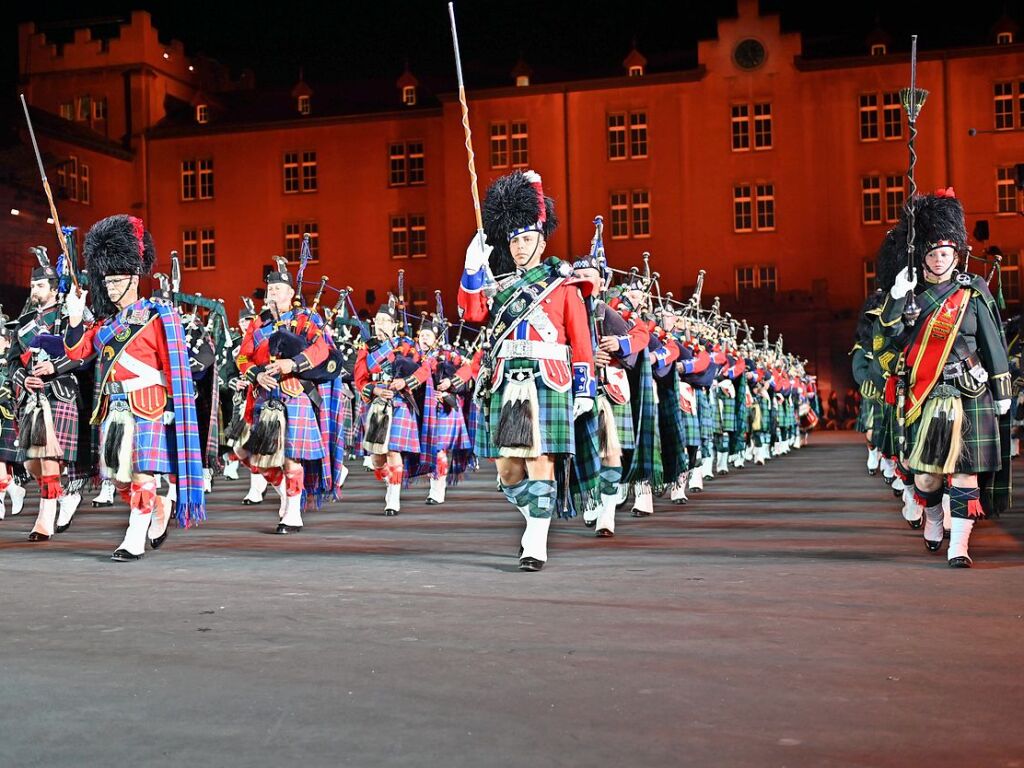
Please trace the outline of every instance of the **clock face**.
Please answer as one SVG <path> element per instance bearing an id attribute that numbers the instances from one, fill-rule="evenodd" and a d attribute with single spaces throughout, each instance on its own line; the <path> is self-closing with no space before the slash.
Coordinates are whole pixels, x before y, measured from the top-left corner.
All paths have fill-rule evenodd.
<path id="1" fill-rule="evenodd" d="M 738 43 L 733 53 L 733 58 L 736 64 L 742 69 L 751 70 L 760 66 L 764 61 L 766 57 L 766 52 L 764 47 L 759 41 L 749 38 Z"/>

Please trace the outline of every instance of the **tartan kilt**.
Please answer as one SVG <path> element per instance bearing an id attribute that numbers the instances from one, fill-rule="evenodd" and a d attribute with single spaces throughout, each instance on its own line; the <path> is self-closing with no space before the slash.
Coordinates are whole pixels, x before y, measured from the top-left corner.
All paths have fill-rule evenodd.
<path id="1" fill-rule="evenodd" d="M 77 403 L 73 402 L 65 402 L 49 396 L 48 400 L 51 410 L 54 432 L 62 454 L 58 457 L 49 457 L 65 463 L 72 463 L 77 460 L 78 446 L 79 413 Z M 25 447 L 20 447 L 17 460 L 23 463 L 27 458 Z M 22 408 L 27 408 L 27 398 Z"/>
<path id="2" fill-rule="evenodd" d="M 353 430 L 352 439 L 348 443 L 358 455 L 364 455 L 362 447 L 365 430 L 365 422 L 370 403 L 365 402 L 360 396 L 353 401 Z"/>
<path id="3" fill-rule="evenodd" d="M 467 429 L 472 449 L 475 449 L 479 442 L 481 429 L 485 427 L 485 422 L 478 399 L 471 392 L 464 396 L 469 399 Z"/>
<path id="4" fill-rule="evenodd" d="M 869 398 L 862 399 L 860 410 L 858 416 L 856 428 L 858 432 L 865 433 L 869 430 L 875 430 L 876 426 L 881 420 L 882 405 L 880 401 Z"/>
<path id="5" fill-rule="evenodd" d="M 538 401 L 540 433 L 540 454 L 573 454 L 575 450 L 572 410 L 572 395 L 570 391 L 559 392 L 548 387 L 539 374 L 539 362 L 535 360 L 510 358 L 504 361 L 505 371 L 528 369 L 536 374 L 534 378 Z M 496 435 L 501 413 L 502 395 L 506 385 L 503 380 L 490 395 L 487 419 L 488 435 Z M 478 455 L 484 458 L 500 458 L 500 451 L 491 438 L 477 447 Z"/>
<path id="6" fill-rule="evenodd" d="M 396 395 L 391 401 L 393 405 L 392 418 L 388 441 L 388 451 L 418 454 L 420 450 L 419 427 L 413 414 L 404 398 Z M 370 410 L 370 404 L 365 404 L 361 419 L 361 433 L 365 436 L 366 423 Z"/>
<path id="7" fill-rule="evenodd" d="M 457 406 L 450 411 L 446 411 L 442 406 L 438 405 L 435 416 L 435 428 L 428 438 L 433 447 L 450 453 L 455 450 L 467 450 L 471 448 L 471 443 L 461 408 Z"/>
<path id="8" fill-rule="evenodd" d="M 878 447 L 883 455 L 890 457 L 896 456 L 898 451 L 896 443 L 895 416 L 895 408 L 883 402 L 880 407 L 879 416 L 875 423 L 873 430 L 872 442 Z"/>
<path id="9" fill-rule="evenodd" d="M 161 419 L 153 420 L 144 419 L 134 415 L 134 444 L 132 458 L 132 471 L 136 473 L 151 474 L 173 474 L 177 472 L 176 451 L 176 444 L 173 425 L 165 425 Z M 106 431 L 110 421 L 108 417 L 100 426 L 101 440 L 105 439 Z"/>
<path id="10" fill-rule="evenodd" d="M 715 431 L 715 415 L 713 411 L 710 398 L 706 389 L 697 389 L 698 413 L 698 417 L 701 440 L 702 443 L 712 443 Z"/>
<path id="11" fill-rule="evenodd" d="M 19 452 L 16 444 L 17 434 L 13 421 L 10 421 L 0 418 L 0 462 L 15 462 L 19 461 Z"/>
<path id="12" fill-rule="evenodd" d="M 990 390 L 986 387 L 978 397 L 972 397 L 962 394 L 960 399 L 964 410 L 963 429 L 963 449 L 955 469 L 955 473 L 974 474 L 998 471 L 1002 464 L 999 428 L 999 418 L 996 412 L 993 398 Z M 923 422 L 922 416 L 907 428 L 907 459 L 912 454 L 914 444 Z M 908 467 L 911 471 L 919 472 L 923 470 L 907 461 Z"/>
<path id="13" fill-rule="evenodd" d="M 701 427 L 699 418 L 697 414 L 688 414 L 680 410 L 682 427 L 682 436 L 683 444 L 687 446 L 699 446 L 701 443 Z"/>
<path id="14" fill-rule="evenodd" d="M 317 416 L 311 401 L 305 392 L 294 396 L 283 395 L 286 414 L 286 432 L 285 457 L 297 461 L 325 459 L 326 455 Z M 262 399 L 255 404 L 253 412 L 253 424 L 258 421 L 267 399 Z"/>
<path id="15" fill-rule="evenodd" d="M 632 410 L 629 402 L 620 404 L 609 400 L 613 416 L 614 423 L 621 446 L 623 451 L 634 449 L 636 440 L 634 428 Z"/>
<path id="16" fill-rule="evenodd" d="M 725 397 L 720 396 L 716 398 L 717 406 L 715 409 L 715 431 L 719 433 L 724 432 L 732 432 L 736 430 L 736 403 L 735 398 Z"/>

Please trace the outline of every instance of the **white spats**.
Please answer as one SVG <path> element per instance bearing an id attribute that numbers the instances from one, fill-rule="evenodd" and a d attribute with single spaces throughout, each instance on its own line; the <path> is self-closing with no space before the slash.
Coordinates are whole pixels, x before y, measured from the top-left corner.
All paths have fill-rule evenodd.
<path id="1" fill-rule="evenodd" d="M 943 517 L 943 527 L 945 531 L 949 531 L 951 527 L 951 518 L 950 497 L 948 493 L 944 493 L 942 501 Z"/>
<path id="2" fill-rule="evenodd" d="M 364 468 L 369 471 L 372 471 L 376 468 L 373 462 L 373 456 L 368 454 L 369 455 L 364 456 L 362 464 Z"/>
<path id="3" fill-rule="evenodd" d="M 204 482 L 204 490 L 206 494 L 212 492 L 212 475 L 213 477 L 212 469 L 208 468 L 203 468 Z"/>
<path id="4" fill-rule="evenodd" d="M 899 477 L 895 476 L 892 482 L 891 488 L 895 492 L 903 492 L 907 487 L 903 480 Z"/>
<path id="5" fill-rule="evenodd" d="M 302 527 L 303 523 L 301 513 L 301 503 L 302 495 L 300 493 L 293 496 L 285 496 L 284 510 L 280 520 L 281 524 L 293 527 Z"/>
<path id="6" fill-rule="evenodd" d="M 915 522 L 921 520 L 924 508 L 916 500 L 913 486 L 906 486 L 903 491 L 903 501 L 902 514 L 904 519 L 908 522 Z"/>
<path id="7" fill-rule="evenodd" d="M 66 494 L 60 497 L 58 505 L 59 509 L 56 524 L 58 528 L 64 528 L 70 525 L 74 515 L 78 508 L 81 501 L 81 493 L 74 493 L 72 494 Z"/>
<path id="8" fill-rule="evenodd" d="M 54 528 L 58 504 L 58 499 L 40 499 L 39 509 L 35 523 L 31 532 L 44 536 L 49 537 L 54 534 Z"/>
<path id="9" fill-rule="evenodd" d="M 761 466 L 765 465 L 767 456 L 767 447 L 763 445 L 754 448 L 754 463 Z"/>
<path id="10" fill-rule="evenodd" d="M 717 459 L 715 469 L 716 474 L 726 474 L 729 472 L 728 463 L 728 454 L 721 452 L 717 453 Z"/>
<path id="11" fill-rule="evenodd" d="M 230 480 L 238 480 L 239 478 L 238 474 L 239 462 L 238 460 L 232 460 L 225 463 L 223 473 L 224 478 Z"/>
<path id="12" fill-rule="evenodd" d="M 168 481 L 168 489 L 166 494 L 166 498 L 172 505 L 176 504 L 177 500 L 177 486 L 175 482 Z"/>
<path id="13" fill-rule="evenodd" d="M 341 489 L 344 485 L 349 475 L 349 471 L 348 467 L 344 464 L 342 464 L 338 482 L 337 487 Z"/>
<path id="14" fill-rule="evenodd" d="M 686 473 L 683 473 L 677 480 L 671 491 L 671 501 L 678 504 L 686 503 L 688 499 L 686 492 Z"/>
<path id="15" fill-rule="evenodd" d="M 628 497 L 630 487 L 629 483 L 620 483 L 618 487 L 618 493 L 616 497 L 616 506 L 622 505 Z"/>
<path id="16" fill-rule="evenodd" d="M 713 479 L 714 475 L 713 466 L 713 458 L 709 456 L 704 459 L 701 465 L 701 471 L 705 480 L 709 479 Z"/>
<path id="17" fill-rule="evenodd" d="M 261 474 L 253 471 L 250 475 L 250 483 L 248 491 L 243 500 L 252 503 L 261 503 L 268 484 L 266 478 Z"/>
<path id="18" fill-rule="evenodd" d="M 286 479 L 282 478 L 281 482 L 277 485 L 273 486 L 278 495 L 280 500 L 278 514 L 282 523 L 287 509 Z"/>
<path id="19" fill-rule="evenodd" d="M 22 510 L 26 493 L 25 489 L 21 484 L 12 481 L 7 488 L 7 494 L 11 501 L 10 515 L 14 516 L 20 513 Z"/>
<path id="20" fill-rule="evenodd" d="M 146 538 L 151 522 L 151 514 L 136 508 L 132 508 L 130 513 L 129 524 L 123 540 L 117 549 L 126 551 L 132 555 L 139 556 L 144 555 Z"/>
<path id="21" fill-rule="evenodd" d="M 866 464 L 868 472 L 873 474 L 878 471 L 881 460 L 880 450 L 877 448 L 873 448 L 868 451 Z"/>
<path id="22" fill-rule="evenodd" d="M 526 520 L 526 528 L 521 539 L 521 544 L 523 551 L 521 558 L 532 558 L 543 562 L 547 561 L 547 551 L 546 547 L 551 518 L 534 517 L 527 515 Z"/>
<path id="23" fill-rule="evenodd" d="M 399 512 L 401 508 L 401 482 L 397 483 L 389 483 L 386 484 L 385 501 L 385 510 L 391 510 L 395 512 Z"/>
<path id="24" fill-rule="evenodd" d="M 882 457 L 880 464 L 882 471 L 883 477 L 887 479 L 892 479 L 895 475 L 894 463 L 891 458 Z"/>
<path id="25" fill-rule="evenodd" d="M 634 497 L 633 512 L 635 516 L 644 515 L 652 515 L 654 511 L 653 508 L 653 495 L 650 487 L 645 485 L 637 485 L 635 488 Z"/>
<path id="26" fill-rule="evenodd" d="M 951 519 L 950 539 L 947 557 L 949 561 L 957 557 L 965 557 L 969 559 L 968 548 L 969 540 L 974 524 L 974 520 L 956 517 Z"/>
<path id="27" fill-rule="evenodd" d="M 688 486 L 690 491 L 702 491 L 704 487 L 704 482 L 703 465 L 699 463 L 696 468 L 690 473 Z"/>
<path id="28" fill-rule="evenodd" d="M 92 501 L 93 506 L 109 506 L 113 504 L 115 493 L 115 485 L 109 480 L 103 480 L 98 495 Z"/>
<path id="29" fill-rule="evenodd" d="M 936 544 L 941 542 L 944 538 L 943 521 L 943 513 L 941 505 L 924 508 L 924 520 L 923 536 L 925 540 Z"/>
<path id="30" fill-rule="evenodd" d="M 175 507 L 168 499 L 158 497 L 157 502 L 150 516 L 151 520 L 148 530 L 148 536 L 151 542 L 155 540 L 159 541 L 167 529 L 172 512 Z"/>
<path id="31" fill-rule="evenodd" d="M 440 504 L 444 503 L 445 499 L 447 483 L 447 476 L 431 477 L 429 481 L 429 488 L 428 499 L 432 501 L 436 504 Z"/>
<path id="32" fill-rule="evenodd" d="M 615 494 L 606 495 L 602 494 L 600 507 L 595 511 L 596 515 L 595 531 L 597 536 L 610 536 L 614 535 L 615 528 L 616 496 Z"/>

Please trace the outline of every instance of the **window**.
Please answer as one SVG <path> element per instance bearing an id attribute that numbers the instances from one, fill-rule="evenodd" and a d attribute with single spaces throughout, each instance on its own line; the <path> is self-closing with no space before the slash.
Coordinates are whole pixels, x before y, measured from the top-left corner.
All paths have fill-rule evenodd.
<path id="1" fill-rule="evenodd" d="M 613 192 L 610 197 L 611 221 L 611 235 L 613 239 L 619 239 L 628 237 L 629 233 L 628 208 L 627 195 L 623 192 Z"/>
<path id="2" fill-rule="evenodd" d="M 215 242 L 215 235 L 214 230 L 211 226 L 210 228 L 202 228 L 200 231 L 200 240 L 199 244 L 200 250 L 200 269 L 213 269 L 216 265 Z"/>
<path id="3" fill-rule="evenodd" d="M 309 95 L 299 95 L 297 101 L 298 112 L 302 115 L 307 115 L 311 114 L 311 100 Z"/>
<path id="4" fill-rule="evenodd" d="M 627 157 L 625 120 L 627 116 L 623 113 L 616 113 L 607 115 L 608 160 L 623 159 Z"/>
<path id="5" fill-rule="evenodd" d="M 183 231 L 182 246 L 182 268 L 186 270 L 193 270 L 198 269 L 198 243 L 197 230 L 193 229 L 187 229 Z"/>
<path id="6" fill-rule="evenodd" d="M 734 232 L 749 232 L 753 230 L 752 217 L 752 193 L 751 186 L 742 184 L 734 186 Z"/>
<path id="7" fill-rule="evenodd" d="M 1015 169 L 1012 167 L 1001 167 L 997 169 L 997 212 L 1000 214 L 1013 214 L 1017 212 L 1017 194 L 1015 186 Z"/>
<path id="8" fill-rule="evenodd" d="M 650 191 L 646 189 L 628 191 L 617 191 L 610 194 L 611 224 L 612 239 L 632 238 L 643 239 L 651 236 L 650 207 Z"/>
<path id="9" fill-rule="evenodd" d="M 284 251 L 286 260 L 295 263 L 300 262 L 303 237 L 307 232 L 310 236 L 310 259 L 315 262 L 319 260 L 319 244 L 318 223 L 314 221 L 306 221 L 302 222 L 285 223 L 285 244 Z"/>
<path id="10" fill-rule="evenodd" d="M 92 107 L 93 112 L 92 117 L 94 121 L 106 120 L 107 116 L 107 102 L 106 98 L 101 98 L 93 100 Z"/>
<path id="11" fill-rule="evenodd" d="M 996 40 L 997 45 L 1007 45 L 1013 43 L 1013 32 L 998 32 Z"/>
<path id="12" fill-rule="evenodd" d="M 490 129 L 490 164 L 492 169 L 508 168 L 508 128 L 506 123 L 492 123 Z"/>
<path id="13" fill-rule="evenodd" d="M 315 151 L 304 151 L 302 154 L 302 164 L 301 168 L 302 182 L 302 192 L 316 192 L 318 187 L 317 176 L 317 155 Z"/>
<path id="14" fill-rule="evenodd" d="M 767 149 L 772 148 L 772 116 L 770 103 L 758 103 L 754 105 L 754 146 L 756 150 Z"/>
<path id="15" fill-rule="evenodd" d="M 732 136 L 732 147 L 733 151 L 744 151 L 750 149 L 750 140 L 749 107 L 745 103 L 731 106 Z"/>
<path id="16" fill-rule="evenodd" d="M 631 197 L 632 232 L 633 238 L 645 238 L 650 236 L 650 195 L 649 190 L 633 190 Z"/>
<path id="17" fill-rule="evenodd" d="M 523 121 L 511 123 L 512 145 L 511 162 L 512 167 L 525 167 L 529 165 L 528 152 L 528 136 L 527 123 Z M 646 147 L 646 127 L 644 133 Z"/>
<path id="18" fill-rule="evenodd" d="M 994 84 L 995 130 L 1009 130 L 1014 128 L 1014 98 L 1012 82 L 1002 82 Z"/>
<path id="19" fill-rule="evenodd" d="M 876 262 L 873 260 L 865 260 L 864 265 L 864 294 L 865 298 L 873 293 L 877 289 L 876 270 Z"/>
<path id="20" fill-rule="evenodd" d="M 749 298 L 751 293 L 757 292 L 769 296 L 774 296 L 777 289 L 777 280 L 776 267 L 772 265 L 754 265 L 736 267 L 736 290 L 738 299 Z"/>
<path id="21" fill-rule="evenodd" d="M 92 110 L 90 97 L 87 95 L 77 98 L 77 121 L 87 121 L 90 119 Z"/>
<path id="22" fill-rule="evenodd" d="M 77 157 L 72 155 L 69 158 L 67 165 L 68 172 L 67 177 L 67 194 L 69 199 L 75 201 L 79 200 L 78 177 L 79 166 Z"/>
<path id="23" fill-rule="evenodd" d="M 389 144 L 389 186 L 420 185 L 425 184 L 424 143 L 420 140 L 404 142 L 393 142 Z"/>
<path id="24" fill-rule="evenodd" d="M 196 160 L 186 160 L 181 162 L 181 196 L 183 201 L 195 200 L 197 191 L 196 178 Z"/>
<path id="25" fill-rule="evenodd" d="M 74 119 L 74 106 L 73 102 L 60 103 L 59 111 L 61 119 L 62 118 L 70 121 Z"/>
<path id="26" fill-rule="evenodd" d="M 430 294 L 429 289 L 421 287 L 413 287 L 410 292 L 410 309 L 417 314 L 428 310 L 430 306 Z"/>
<path id="27" fill-rule="evenodd" d="M 642 77 L 644 73 L 643 67 L 639 65 L 634 65 L 629 67 L 628 72 L 628 77 Z"/>
<path id="28" fill-rule="evenodd" d="M 528 87 L 530 84 L 530 79 L 529 75 L 520 74 L 522 75 L 517 75 L 515 79 L 516 87 Z"/>
<path id="29" fill-rule="evenodd" d="M 859 107 L 860 141 L 873 141 L 878 140 L 879 136 L 878 123 L 878 100 L 876 94 L 861 94 L 859 98 Z"/>
<path id="30" fill-rule="evenodd" d="M 198 161 L 199 199 L 212 199 L 214 196 L 214 172 L 212 159 L 203 159 Z"/>
<path id="31" fill-rule="evenodd" d="M 867 224 L 874 224 L 881 223 L 882 219 L 881 214 L 881 188 L 880 177 L 874 176 L 862 178 L 862 223 Z"/>
<path id="32" fill-rule="evenodd" d="M 89 167 L 86 163 L 79 164 L 79 202 L 86 204 L 91 204 L 90 175 Z"/>
<path id="33" fill-rule="evenodd" d="M 284 194 L 290 194 L 300 192 L 299 175 L 299 156 L 298 152 L 284 152 L 283 166 Z"/>
<path id="34" fill-rule="evenodd" d="M 390 216 L 391 248 L 391 255 L 392 259 L 403 258 L 425 258 L 427 254 L 427 236 L 426 217 L 422 214 L 399 214 Z"/>
<path id="35" fill-rule="evenodd" d="M 887 46 L 884 44 L 872 44 L 870 51 L 870 56 L 883 56 L 887 54 Z"/>
<path id="36" fill-rule="evenodd" d="M 632 112 L 630 116 L 630 156 L 634 158 L 643 158 L 647 157 L 648 151 L 648 140 L 647 117 L 646 112 Z"/>
<path id="37" fill-rule="evenodd" d="M 201 104 L 196 106 L 196 121 L 200 124 L 206 124 L 209 120 L 209 107 L 205 104 Z"/>
<path id="38" fill-rule="evenodd" d="M 1000 277 L 1003 296 L 1007 302 L 1018 303 L 1021 297 L 1019 266 L 1020 262 L 1020 252 L 1011 252 L 1003 254 L 1000 270 Z"/>
<path id="39" fill-rule="evenodd" d="M 883 135 L 885 139 L 889 140 L 902 138 L 902 116 L 903 112 L 899 92 L 885 92 L 883 95 Z"/>
<path id="40" fill-rule="evenodd" d="M 761 231 L 771 231 L 775 229 L 775 208 L 774 185 L 770 183 L 757 183 L 756 190 L 757 229 Z"/>
<path id="41" fill-rule="evenodd" d="M 904 187 L 904 174 L 886 175 L 885 197 L 886 205 L 886 221 L 892 223 L 898 222 L 903 205 L 905 196 Z"/>
<path id="42" fill-rule="evenodd" d="M 402 94 L 402 100 L 404 105 L 411 106 L 416 105 L 417 97 L 415 86 L 408 85 L 403 87 Z"/>

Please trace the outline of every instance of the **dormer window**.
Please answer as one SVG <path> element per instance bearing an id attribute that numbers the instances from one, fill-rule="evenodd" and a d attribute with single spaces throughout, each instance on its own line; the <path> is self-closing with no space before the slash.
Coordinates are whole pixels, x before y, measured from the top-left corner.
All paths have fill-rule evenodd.
<path id="1" fill-rule="evenodd" d="M 628 74 L 629 77 L 642 77 L 644 74 L 644 68 L 639 65 L 634 65 L 629 67 Z"/>
<path id="2" fill-rule="evenodd" d="M 303 115 L 307 115 L 311 114 L 311 101 L 309 95 L 299 95 L 297 101 L 298 112 Z"/>
<path id="3" fill-rule="evenodd" d="M 520 75 L 516 77 L 516 87 L 528 87 L 530 84 L 530 79 L 528 75 Z"/>
<path id="4" fill-rule="evenodd" d="M 997 34 L 996 41 L 997 45 L 1009 45 L 1013 43 L 1013 33 L 1008 31 L 1004 31 Z"/>
<path id="5" fill-rule="evenodd" d="M 407 106 L 412 106 L 416 104 L 417 96 L 416 87 L 411 85 L 405 85 L 402 90 L 402 102 Z"/>
<path id="6" fill-rule="evenodd" d="M 887 46 L 884 44 L 872 44 L 870 51 L 870 56 L 883 56 L 887 55 Z"/>
<path id="7" fill-rule="evenodd" d="M 200 104 L 196 106 L 196 121 L 200 124 L 206 124 L 209 120 L 209 106 L 206 104 Z"/>

